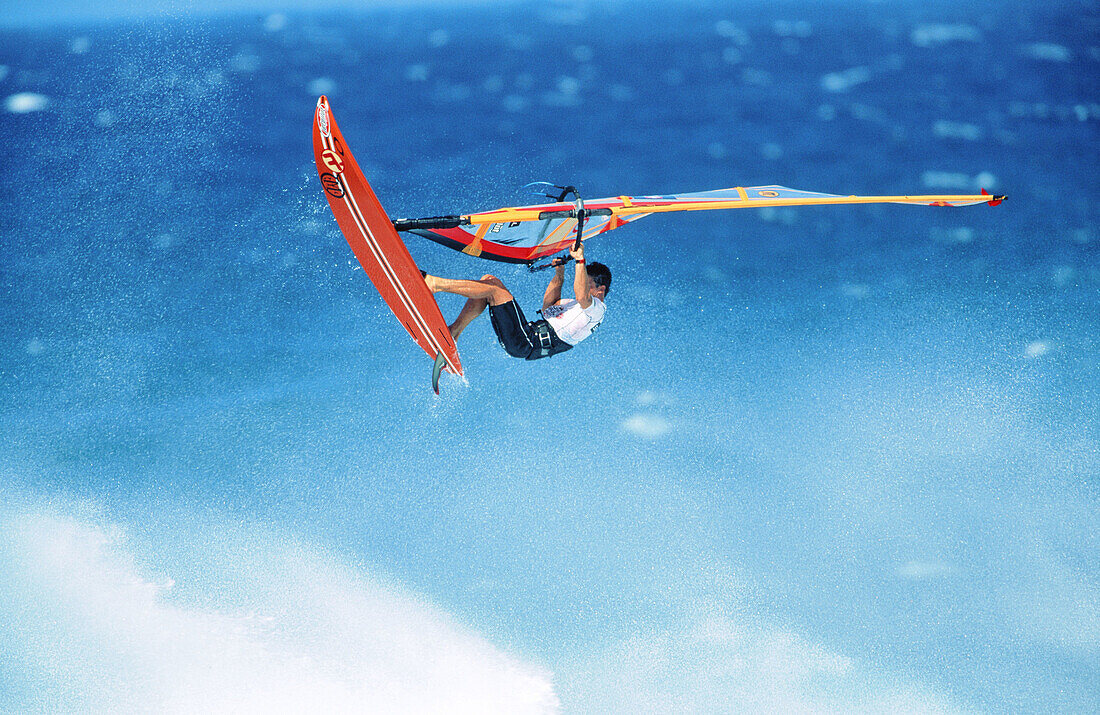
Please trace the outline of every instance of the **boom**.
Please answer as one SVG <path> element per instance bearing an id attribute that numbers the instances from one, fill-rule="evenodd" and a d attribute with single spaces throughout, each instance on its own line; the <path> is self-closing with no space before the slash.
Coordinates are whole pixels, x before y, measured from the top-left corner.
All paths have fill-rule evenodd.
<path id="1" fill-rule="evenodd" d="M 659 213 L 746 208 L 892 203 L 931 206 L 964 206 L 985 203 L 995 207 L 1005 199 L 1004 195 L 994 196 L 983 191 L 978 195 L 846 196 L 804 191 L 780 186 L 731 187 L 707 192 L 642 197 L 622 196 L 571 203 L 563 201 L 528 206 L 510 207 L 472 214 L 397 220 L 393 222 L 396 230 L 413 232 L 471 255 L 505 262 L 528 263 L 559 252 L 576 240 L 586 240 L 648 215 Z M 581 236 L 577 235 L 578 223 L 581 227 Z"/>

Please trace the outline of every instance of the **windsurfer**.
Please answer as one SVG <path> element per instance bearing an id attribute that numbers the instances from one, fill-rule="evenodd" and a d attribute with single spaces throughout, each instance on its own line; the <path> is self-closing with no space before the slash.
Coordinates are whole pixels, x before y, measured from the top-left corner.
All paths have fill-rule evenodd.
<path id="1" fill-rule="evenodd" d="M 467 302 L 449 328 L 455 340 L 473 320 L 488 308 L 492 325 L 501 344 L 510 356 L 531 360 L 549 356 L 568 350 L 590 335 L 602 321 L 605 311 L 605 301 L 611 282 L 611 272 L 603 263 L 585 263 L 583 243 L 569 252 L 576 265 L 573 286 L 575 298 L 563 299 L 561 294 L 564 283 L 565 260 L 555 261 L 555 273 L 544 294 L 541 320 L 527 321 L 512 295 L 499 278 L 487 274 L 479 280 L 449 279 L 425 274 L 425 281 L 432 292 L 448 292 L 467 297 Z"/>

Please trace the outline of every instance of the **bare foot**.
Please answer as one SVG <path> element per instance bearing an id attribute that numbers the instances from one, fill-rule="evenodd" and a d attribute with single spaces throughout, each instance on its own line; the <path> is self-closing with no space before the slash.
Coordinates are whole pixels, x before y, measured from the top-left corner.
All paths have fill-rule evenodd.
<path id="1" fill-rule="evenodd" d="M 424 273 L 422 277 L 432 293 L 438 292 L 437 281 L 436 277 L 428 274 Z"/>

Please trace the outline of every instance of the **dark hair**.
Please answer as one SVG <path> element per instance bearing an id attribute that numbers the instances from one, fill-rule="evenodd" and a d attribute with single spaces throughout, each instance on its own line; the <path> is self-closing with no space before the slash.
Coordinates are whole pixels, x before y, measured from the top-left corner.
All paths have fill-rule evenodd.
<path id="1" fill-rule="evenodd" d="M 586 269 L 589 276 L 595 283 L 597 287 L 604 286 L 609 293 L 612 278 L 609 268 L 604 264 L 597 262 L 587 264 Z"/>

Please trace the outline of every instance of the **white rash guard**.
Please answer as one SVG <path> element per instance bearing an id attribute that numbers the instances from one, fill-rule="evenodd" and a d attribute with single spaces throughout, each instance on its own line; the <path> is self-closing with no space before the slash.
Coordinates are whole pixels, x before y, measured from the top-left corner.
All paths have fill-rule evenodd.
<path id="1" fill-rule="evenodd" d="M 606 310 L 605 304 L 596 297 L 591 297 L 591 305 L 587 308 L 583 308 L 575 298 L 562 301 L 543 310 L 544 317 L 561 340 L 571 345 L 575 345 L 591 335 L 593 331 L 603 319 Z"/>

